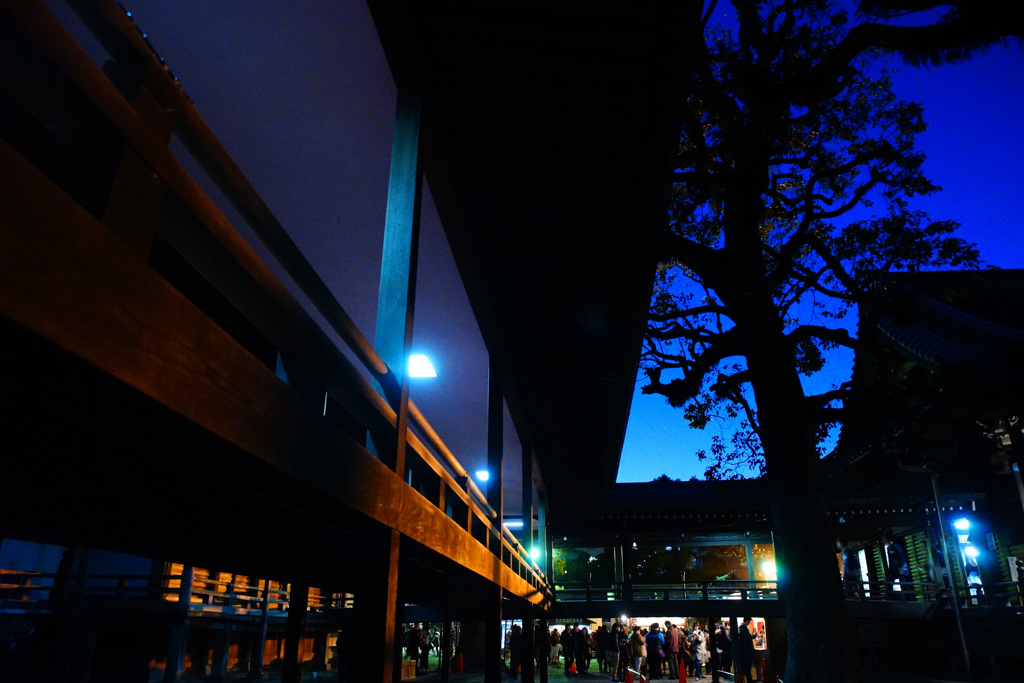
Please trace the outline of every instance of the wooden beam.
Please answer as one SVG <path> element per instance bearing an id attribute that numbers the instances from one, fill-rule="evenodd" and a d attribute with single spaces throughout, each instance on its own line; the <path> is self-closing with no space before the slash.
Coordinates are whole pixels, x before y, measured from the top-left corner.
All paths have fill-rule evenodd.
<path id="1" fill-rule="evenodd" d="M 395 529 L 512 592 L 539 603 L 549 599 L 498 562 L 450 518 L 339 430 L 142 262 L 132 250 L 77 205 L 5 143 L 0 143 L 0 192 L 7 198 L 0 206 L 0 313 L 272 466 L 355 511 Z"/>

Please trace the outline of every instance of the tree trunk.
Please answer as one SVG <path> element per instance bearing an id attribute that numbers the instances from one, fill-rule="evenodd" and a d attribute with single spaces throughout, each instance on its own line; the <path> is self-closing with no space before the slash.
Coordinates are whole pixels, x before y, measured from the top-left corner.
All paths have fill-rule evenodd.
<path id="1" fill-rule="evenodd" d="M 809 683 L 826 680 L 857 683 L 862 680 L 858 656 L 847 617 L 834 543 L 835 532 L 826 513 L 813 421 L 804 407 L 804 398 L 792 360 L 764 358 L 765 366 L 751 358 L 750 366 L 757 379 L 754 383 L 760 419 L 762 444 L 766 460 L 780 597 L 785 611 L 788 638 L 785 677 L 787 683 Z"/>

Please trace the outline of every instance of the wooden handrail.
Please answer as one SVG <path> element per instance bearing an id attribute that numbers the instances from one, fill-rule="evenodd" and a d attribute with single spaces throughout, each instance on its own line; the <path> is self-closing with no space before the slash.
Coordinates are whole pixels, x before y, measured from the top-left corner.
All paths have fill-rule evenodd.
<path id="1" fill-rule="evenodd" d="M 347 396 L 354 390 L 371 410 L 393 428 L 397 421 L 392 407 L 350 364 L 303 308 L 269 270 L 173 155 L 78 45 L 40 4 L 0 0 L 8 13 L 20 19 L 62 69 L 121 136 L 184 203 L 286 319 L 315 344 L 330 368 L 328 386 L 343 387 Z M 155 88 L 160 101 L 170 100 L 180 138 L 326 320 L 381 385 L 393 389 L 398 385 L 395 374 L 386 366 L 214 136 L 176 81 L 160 62 L 123 10 L 113 0 L 68 0 L 109 52 L 118 58 L 143 64 L 150 77 L 146 85 Z M 514 554 L 525 559 L 535 574 L 540 572 L 518 540 L 506 529 L 495 529 L 489 521 L 499 517 L 461 464 L 415 405 L 410 402 L 410 419 L 432 448 L 433 452 L 413 437 L 414 451 L 446 482 L 502 542 L 507 533 L 515 543 Z M 433 453 L 463 482 L 441 475 L 444 470 Z"/>

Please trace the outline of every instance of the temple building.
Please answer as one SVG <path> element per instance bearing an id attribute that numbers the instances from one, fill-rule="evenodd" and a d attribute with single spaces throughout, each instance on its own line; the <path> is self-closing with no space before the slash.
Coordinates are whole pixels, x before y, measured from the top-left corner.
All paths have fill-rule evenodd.
<path id="1" fill-rule="evenodd" d="M 174 680 L 276 677 L 294 683 L 307 673 L 390 683 L 425 673 L 402 656 L 413 624 L 425 624 L 441 680 L 468 670 L 501 681 L 505 632 L 520 625 L 525 649 L 555 626 L 670 619 L 715 630 L 753 613 L 765 632 L 758 649 L 758 681 L 784 669 L 786 626 L 777 592 L 772 531 L 764 480 L 615 484 L 656 265 L 650 249 L 664 229 L 684 72 L 700 18 L 700 2 L 484 2 L 248 3 L 223 25 L 216 7 L 100 0 L 11 0 L 0 8 L 0 393 L 0 474 L 0 681 Z M 882 372 L 971 399 L 922 407 L 893 392 L 871 404 L 824 463 L 837 531 L 858 559 L 848 610 L 879 667 L 897 660 L 888 636 L 914 622 L 931 651 L 984 653 L 1003 674 L 1024 669 L 1021 652 L 999 648 L 1022 619 L 1015 558 L 1024 558 L 1024 489 L 1020 474 L 1020 273 L 982 274 L 964 295 L 960 274 L 893 280 L 888 293 L 908 301 L 905 319 L 861 316 L 861 337 L 876 339 L 853 378 L 876 392 Z M 904 445 L 916 419 L 955 427 L 955 448 L 938 460 Z M 896 586 L 886 572 L 884 528 L 910 552 L 911 581 Z M 409 356 L 431 355 L 437 378 L 414 377 Z M 546 683 L 549 669 L 524 656 L 521 676 Z"/>

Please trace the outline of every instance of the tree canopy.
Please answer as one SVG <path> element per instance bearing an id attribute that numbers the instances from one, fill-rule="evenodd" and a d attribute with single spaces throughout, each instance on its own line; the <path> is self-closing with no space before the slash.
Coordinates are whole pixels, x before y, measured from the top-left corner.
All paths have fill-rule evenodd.
<path id="1" fill-rule="evenodd" d="M 820 473 L 818 445 L 829 428 L 841 422 L 850 387 L 843 384 L 808 393 L 804 380 L 821 372 L 834 350 L 857 348 L 852 314 L 865 302 L 885 308 L 873 285 L 887 273 L 979 267 L 977 249 L 956 236 L 954 222 L 932 219 L 913 205 L 916 198 L 939 190 L 922 172 L 923 155 L 914 145 L 925 124 L 921 107 L 895 97 L 881 55 L 895 49 L 912 62 L 957 58 L 980 46 L 970 37 L 918 40 L 919 33 L 886 23 L 897 9 L 924 10 L 935 3 L 910 0 L 872 3 L 873 14 L 859 13 L 855 21 L 835 4 L 818 0 L 732 0 L 737 20 L 729 26 L 705 27 L 693 54 L 676 157 L 668 227 L 659 246 L 659 266 L 642 361 L 648 380 L 643 393 L 663 395 L 698 428 L 720 417 L 739 422 L 730 441 L 717 440 L 709 476 L 733 477 L 744 464 L 753 463 L 767 476 L 780 596 L 788 622 L 786 681 L 815 681 L 827 670 L 838 680 L 861 681 L 856 650 L 849 630 Z M 958 25 L 964 14 L 941 16 L 935 26 Z M 709 4 L 704 23 L 714 16 L 715 2 Z"/>
<path id="2" fill-rule="evenodd" d="M 707 476 L 732 478 L 751 466 L 763 472 L 761 421 L 750 383 L 749 355 L 762 345 L 766 331 L 776 327 L 794 369 L 807 378 L 823 370 L 830 350 L 856 347 L 851 325 L 857 305 L 872 300 L 872 284 L 886 272 L 977 266 L 977 250 L 954 235 L 955 223 L 932 219 L 913 207 L 913 198 L 939 190 L 922 173 L 923 154 L 914 147 L 915 137 L 926 128 L 921 106 L 896 98 L 877 50 L 847 56 L 852 30 L 845 13 L 822 2 L 735 2 L 737 26 L 710 28 L 691 74 L 677 156 L 668 232 L 664 240 L 642 364 L 650 381 L 643 392 L 663 394 L 673 406 L 685 406 L 685 417 L 697 428 L 719 418 L 738 423 L 729 440 L 715 437 Z M 811 422 L 819 438 L 842 419 L 843 399 L 850 387 L 837 386 L 803 399 L 799 414 Z M 764 315 L 776 318 L 778 326 L 764 327 Z"/>

